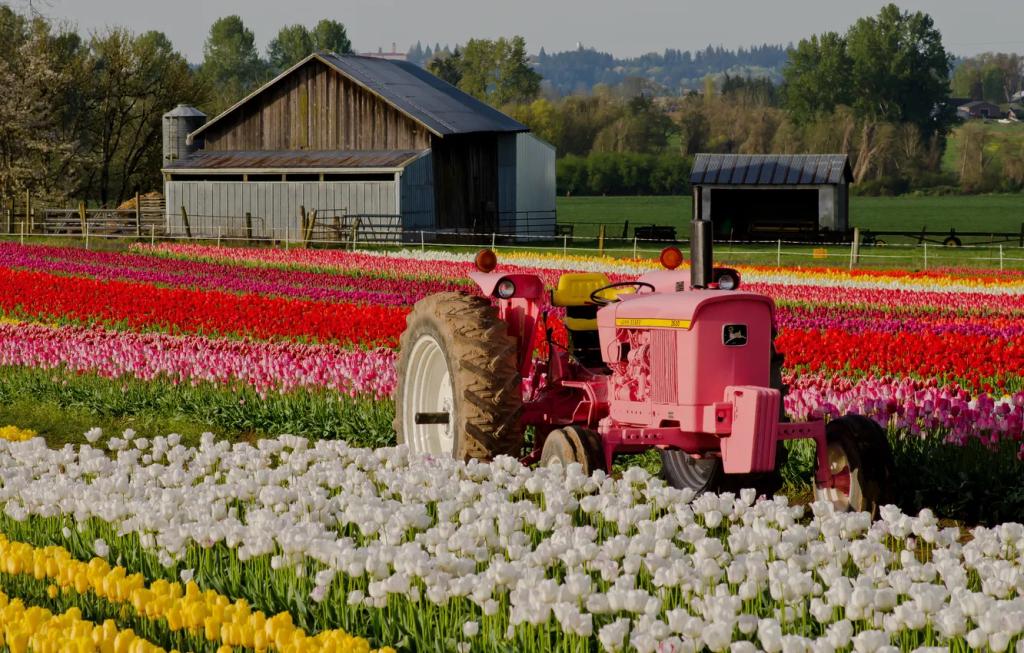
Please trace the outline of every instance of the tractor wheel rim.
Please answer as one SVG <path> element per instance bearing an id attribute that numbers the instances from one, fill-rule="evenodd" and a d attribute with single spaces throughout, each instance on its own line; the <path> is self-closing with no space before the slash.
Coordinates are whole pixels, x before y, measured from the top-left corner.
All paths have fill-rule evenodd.
<path id="1" fill-rule="evenodd" d="M 403 427 L 407 443 L 414 452 L 454 456 L 454 395 L 450 373 L 443 349 L 433 336 L 423 335 L 415 342 L 409 359 L 407 383 L 403 399 Z M 422 413 L 449 413 L 447 424 L 416 424 L 416 415 Z"/>
<path id="2" fill-rule="evenodd" d="M 833 442 L 827 448 L 829 470 L 833 478 L 833 487 L 816 487 L 817 499 L 831 502 L 837 511 L 848 511 L 860 501 L 860 490 L 856 471 L 850 468 L 849 461 L 844 449 L 839 443 Z"/>

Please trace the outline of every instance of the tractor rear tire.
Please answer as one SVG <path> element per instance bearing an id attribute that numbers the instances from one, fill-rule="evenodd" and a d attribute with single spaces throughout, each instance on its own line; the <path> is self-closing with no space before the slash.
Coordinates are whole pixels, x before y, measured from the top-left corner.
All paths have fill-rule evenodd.
<path id="1" fill-rule="evenodd" d="M 401 337 L 397 368 L 398 382 L 395 397 L 394 426 L 399 444 L 406 444 L 416 453 L 452 456 L 461 460 L 477 459 L 489 460 L 499 455 L 520 456 L 523 439 L 522 427 L 519 421 L 522 403 L 516 339 L 509 335 L 506 323 L 498 317 L 497 309 L 486 298 L 457 292 L 445 292 L 428 296 L 416 303 L 407 318 L 407 326 Z"/>
<path id="2" fill-rule="evenodd" d="M 575 462 L 580 464 L 584 475 L 589 477 L 596 469 L 604 469 L 605 465 L 599 434 L 589 430 L 570 426 L 562 429 L 556 429 L 550 432 L 545 439 L 541 455 L 540 466 L 545 467 L 558 463 L 565 466 Z"/>
<path id="3" fill-rule="evenodd" d="M 832 488 L 815 487 L 815 499 L 830 501 L 838 511 L 868 512 L 877 516 L 878 508 L 893 500 L 892 483 L 895 473 L 895 466 L 889 441 L 885 430 L 872 419 L 859 415 L 851 414 L 829 421 L 826 427 L 826 436 L 828 459 L 832 473 L 838 475 L 839 484 Z"/>
<path id="4" fill-rule="evenodd" d="M 690 488 L 699 494 L 706 491 L 718 492 L 725 491 L 737 492 L 741 489 L 752 488 L 761 496 L 771 497 L 782 488 L 783 482 L 780 470 L 788 458 L 788 451 L 781 440 L 777 444 L 775 467 L 772 471 L 746 474 L 724 474 L 721 459 L 717 457 L 706 457 L 698 460 L 680 450 L 671 449 L 661 451 L 663 475 L 670 485 L 678 489 Z M 771 360 L 769 379 L 770 387 L 780 391 L 779 420 L 786 421 L 786 416 L 783 401 L 789 389 L 782 381 L 782 367 L 784 356 L 775 350 L 773 341 L 770 352 Z"/>

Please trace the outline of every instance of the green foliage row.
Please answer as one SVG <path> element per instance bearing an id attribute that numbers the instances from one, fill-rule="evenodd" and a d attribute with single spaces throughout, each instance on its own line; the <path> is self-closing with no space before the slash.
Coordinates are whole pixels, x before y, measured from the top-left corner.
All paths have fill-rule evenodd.
<path id="1" fill-rule="evenodd" d="M 560 195 L 678 195 L 689 193 L 688 177 L 693 160 L 678 154 L 641 154 L 625 152 L 594 153 L 584 157 L 571 155 L 558 160 L 556 164 L 557 190 Z"/>
<path id="2" fill-rule="evenodd" d="M 283 394 L 271 393 L 264 397 L 244 385 L 226 389 L 205 383 L 194 386 L 163 381 L 143 381 L 127 378 L 112 380 L 89 374 L 65 374 L 58 370 L 40 370 L 17 367 L 0 367 L 0 404 L 32 403 L 51 406 L 54 411 L 84 412 L 102 421 L 129 417 L 142 422 L 156 423 L 178 420 L 205 425 L 210 430 L 237 438 L 271 436 L 287 433 L 318 439 L 343 439 L 356 446 L 377 447 L 394 443 L 392 402 L 349 398 L 334 392 L 318 390 L 298 390 Z M 80 434 L 54 433 L 56 441 L 69 440 Z M 33 424 L 16 424 L 31 429 Z"/>

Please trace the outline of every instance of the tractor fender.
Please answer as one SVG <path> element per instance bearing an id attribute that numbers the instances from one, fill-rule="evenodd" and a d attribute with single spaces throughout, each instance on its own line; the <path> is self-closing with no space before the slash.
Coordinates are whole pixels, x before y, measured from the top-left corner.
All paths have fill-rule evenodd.
<path id="1" fill-rule="evenodd" d="M 497 285 L 503 280 L 510 280 L 515 286 L 515 292 L 508 298 L 518 298 L 530 300 L 536 300 L 544 294 L 544 284 L 538 276 L 531 274 L 504 274 L 492 272 L 488 273 L 480 272 L 471 272 L 469 276 L 479 287 L 482 293 L 488 297 L 496 297 L 495 292 Z"/>

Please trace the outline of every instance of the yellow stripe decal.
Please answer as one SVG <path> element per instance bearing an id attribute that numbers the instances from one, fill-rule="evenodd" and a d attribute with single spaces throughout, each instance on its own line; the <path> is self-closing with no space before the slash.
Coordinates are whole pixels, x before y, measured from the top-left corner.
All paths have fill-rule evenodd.
<path id="1" fill-rule="evenodd" d="M 659 318 L 616 318 L 616 327 L 631 328 L 660 328 L 683 329 L 689 329 L 691 325 L 691 320 Z"/>

